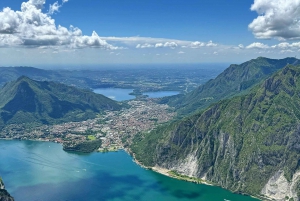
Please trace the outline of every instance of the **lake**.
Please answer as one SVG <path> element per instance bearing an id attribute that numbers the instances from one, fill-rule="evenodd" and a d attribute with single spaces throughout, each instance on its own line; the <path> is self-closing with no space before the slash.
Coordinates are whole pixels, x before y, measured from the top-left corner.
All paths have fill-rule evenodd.
<path id="1" fill-rule="evenodd" d="M 60 144 L 48 142 L 22 141 L 10 141 L 0 140 L 0 175 L 3 179 L 7 189 L 17 201 L 54 201 L 131 201 L 222 201 L 226 200 L 235 201 L 256 201 L 258 200 L 247 196 L 238 195 L 217 187 L 202 185 L 176 180 L 154 172 L 149 170 L 145 170 L 132 161 L 132 157 L 123 151 L 107 153 L 75 154 L 64 152 Z"/>
<path id="2" fill-rule="evenodd" d="M 146 92 L 142 94 L 144 95 L 148 95 L 149 98 L 159 98 L 167 96 L 171 96 L 179 94 L 179 92 L 175 91 L 160 91 L 156 92 Z"/>
<path id="3" fill-rule="evenodd" d="M 112 88 L 99 88 L 92 90 L 96 93 L 101 94 L 105 96 L 114 100 L 119 101 L 130 100 L 135 98 L 135 96 L 131 95 L 128 94 L 134 91 L 133 90 L 133 89 Z M 147 92 L 142 94 L 144 95 L 148 95 L 150 99 L 151 98 L 158 98 L 166 96 L 170 96 L 174 95 L 179 94 L 179 92 L 173 91 L 160 91 L 156 92 Z"/>
<path id="4" fill-rule="evenodd" d="M 121 101 L 133 99 L 136 97 L 132 95 L 129 95 L 129 93 L 133 92 L 133 89 L 129 89 L 115 88 L 99 88 L 97 89 L 93 89 L 94 93 L 101 94 L 109 98 L 117 101 Z"/>

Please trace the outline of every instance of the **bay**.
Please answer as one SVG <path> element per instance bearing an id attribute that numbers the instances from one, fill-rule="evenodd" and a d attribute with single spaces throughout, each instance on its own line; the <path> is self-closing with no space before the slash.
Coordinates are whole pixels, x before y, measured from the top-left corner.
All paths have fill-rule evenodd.
<path id="1" fill-rule="evenodd" d="M 65 201 L 67 200 L 78 201 L 150 201 L 154 200 L 161 201 L 222 201 L 226 200 L 235 201 L 257 201 L 257 199 L 232 193 L 219 187 L 191 183 L 174 179 L 142 168 L 132 161 L 132 157 L 123 151 L 106 153 L 75 154 L 64 152 L 60 144 L 48 142 L 24 141 L 10 141 L 0 140 L 0 175 L 3 179 L 7 189 L 14 197 L 16 201 L 31 201 L 35 200 L 52 201 Z"/>

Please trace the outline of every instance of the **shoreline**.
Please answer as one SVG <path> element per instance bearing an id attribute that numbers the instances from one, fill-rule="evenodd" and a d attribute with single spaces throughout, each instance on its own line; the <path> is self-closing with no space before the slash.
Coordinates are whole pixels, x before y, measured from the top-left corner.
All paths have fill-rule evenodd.
<path id="1" fill-rule="evenodd" d="M 150 170 L 157 173 L 161 174 L 165 176 L 179 180 L 180 180 L 184 181 L 198 184 L 202 184 L 212 186 L 217 186 L 208 181 L 204 181 L 206 180 L 196 178 L 183 175 L 178 175 L 170 174 L 171 170 L 164 168 L 158 166 L 150 167 L 144 165 L 135 158 L 135 154 L 130 152 L 128 149 L 124 149 L 128 154 L 132 156 L 134 162 L 141 167 L 145 169 Z"/>
<path id="2" fill-rule="evenodd" d="M 180 175 L 170 174 L 171 170 L 164 168 L 158 166 L 150 167 L 144 165 L 135 158 L 135 154 L 131 152 L 126 148 L 121 148 L 123 149 L 119 149 L 116 151 L 109 151 L 106 153 L 113 152 L 117 152 L 121 150 L 125 151 L 128 154 L 133 157 L 133 162 L 135 163 L 141 167 L 147 170 L 149 170 L 165 176 L 179 180 L 180 180 L 197 184 L 201 184 L 211 186 L 221 187 L 208 181 L 202 180 L 204 179 L 199 179 L 192 177 L 191 177 L 184 175 Z M 49 142 L 53 143 L 62 144 L 62 143 L 49 140 L 31 139 L 22 140 L 18 139 L 8 138 L 0 138 L 0 140 L 5 140 L 9 141 L 11 140 L 24 141 L 28 140 L 27 141 L 45 142 Z M 260 197 L 251 195 L 243 194 L 243 195 L 252 197 L 253 198 L 263 201 L 270 201 L 271 199 L 267 197 Z M 103 153 L 96 150 L 92 152 L 99 153 Z M 224 188 L 222 188 L 229 191 L 233 193 L 236 193 Z M 235 194 L 239 194 L 241 193 L 237 193 Z"/>
<path id="3" fill-rule="evenodd" d="M 150 167 L 145 166 L 138 161 L 135 157 L 135 154 L 130 152 L 126 149 L 123 150 L 129 154 L 129 155 L 133 157 L 133 162 L 134 162 L 138 165 L 143 168 L 157 173 L 165 176 L 179 180 L 180 180 L 197 184 L 201 184 L 211 186 L 219 187 L 223 189 L 227 190 L 233 193 L 251 197 L 257 199 L 261 201 L 269 201 L 273 200 L 271 198 L 260 196 L 262 197 L 252 195 L 237 193 L 227 189 L 220 187 L 222 186 L 215 185 L 212 183 L 211 182 L 201 179 L 200 178 L 201 182 L 195 182 L 188 179 L 181 178 L 177 177 L 176 176 L 169 173 L 170 172 L 173 170 L 166 169 L 158 166 Z"/>

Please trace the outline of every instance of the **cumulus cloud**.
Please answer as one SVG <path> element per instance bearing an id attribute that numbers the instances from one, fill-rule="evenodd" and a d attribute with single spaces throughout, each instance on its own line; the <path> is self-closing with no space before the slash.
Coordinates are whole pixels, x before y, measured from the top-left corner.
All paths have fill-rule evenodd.
<path id="1" fill-rule="evenodd" d="M 63 5 L 63 4 L 68 2 L 68 0 L 62 0 L 62 4 L 59 4 L 57 0 L 54 4 L 50 4 L 49 9 L 49 10 L 48 14 L 52 15 L 53 14 L 56 12 L 60 11 L 59 10 Z"/>
<path id="2" fill-rule="evenodd" d="M 168 47 L 174 49 L 178 46 L 178 44 L 174 42 L 164 42 L 166 43 L 161 43 L 149 44 L 151 43 L 138 44 L 137 43 L 136 48 L 159 48 Z"/>
<path id="3" fill-rule="evenodd" d="M 208 47 L 213 47 L 217 46 L 217 44 L 212 42 L 213 41 L 209 41 L 206 45 Z"/>
<path id="4" fill-rule="evenodd" d="M 0 46 L 65 46 L 77 48 L 92 47 L 111 49 L 116 49 L 118 48 L 109 44 L 104 40 L 100 38 L 96 32 L 93 32 L 91 36 L 83 35 L 81 29 L 71 26 L 68 28 L 60 26 L 55 24 L 55 20 L 50 15 L 58 11 L 61 6 L 69 0 L 63 0 L 61 4 L 55 3 L 50 6 L 49 13 L 46 14 L 41 11 L 47 1 L 43 0 L 29 0 L 22 3 L 20 11 L 14 11 L 8 7 L 0 11 Z"/>
<path id="5" fill-rule="evenodd" d="M 59 8 L 62 6 L 57 2 L 55 2 L 55 3 L 49 6 L 49 12 L 47 12 L 51 15 L 54 14 L 54 13 L 59 11 Z"/>
<path id="6" fill-rule="evenodd" d="M 257 12 L 259 16 L 250 23 L 248 27 L 253 33 L 257 38 L 264 39 L 276 38 L 281 40 L 292 39 L 300 39 L 300 0 L 255 0 L 250 9 Z"/>
<path id="7" fill-rule="evenodd" d="M 192 41 L 180 40 L 164 38 L 157 38 L 145 37 L 135 36 L 133 37 L 101 37 L 101 39 L 111 42 L 116 42 L 121 43 L 138 48 L 165 48 L 167 47 L 172 49 L 179 48 L 190 48 L 195 49 L 202 48 L 210 48 L 215 47 L 220 45 L 210 41 L 206 42 Z"/>
<path id="8" fill-rule="evenodd" d="M 206 47 L 204 46 L 209 47 L 216 47 L 217 45 L 217 44 L 212 42 L 212 41 L 207 42 L 207 43 L 196 41 L 195 42 L 191 42 L 189 46 L 191 48 L 195 48 L 193 49 L 197 48 Z"/>
<path id="9" fill-rule="evenodd" d="M 178 46 L 177 43 L 173 42 L 166 42 L 164 45 L 164 47 L 169 47 L 173 49 L 177 47 Z"/>
<path id="10" fill-rule="evenodd" d="M 139 44 L 135 47 L 138 48 L 143 48 L 141 49 L 146 48 L 150 48 L 155 46 L 148 43 L 144 43 L 146 44 Z"/>
<path id="11" fill-rule="evenodd" d="M 155 43 L 155 48 L 160 48 L 164 47 L 164 44 L 162 43 L 157 43 L 156 45 Z"/>
<path id="12" fill-rule="evenodd" d="M 256 42 L 254 43 L 253 43 L 247 46 L 246 49 L 265 49 L 269 48 L 269 46 L 262 43 Z"/>
<path id="13" fill-rule="evenodd" d="M 197 41 L 193 42 L 190 44 L 191 49 L 192 48 L 199 48 L 205 46 L 205 43 Z"/>
<path id="14" fill-rule="evenodd" d="M 300 42 L 296 42 L 292 43 L 283 42 L 276 45 L 273 45 L 272 48 L 283 49 L 296 49 L 300 48 Z"/>
<path id="15" fill-rule="evenodd" d="M 158 48 L 169 47 L 173 49 L 177 47 L 178 46 L 177 43 L 173 42 L 166 42 L 164 43 L 157 43 L 155 44 L 155 48 Z"/>

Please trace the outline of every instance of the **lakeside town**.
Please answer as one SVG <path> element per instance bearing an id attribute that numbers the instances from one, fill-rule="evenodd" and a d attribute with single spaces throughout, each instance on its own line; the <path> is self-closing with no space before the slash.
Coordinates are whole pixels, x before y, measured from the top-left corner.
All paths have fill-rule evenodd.
<path id="1" fill-rule="evenodd" d="M 129 108 L 122 109 L 121 111 L 108 111 L 94 119 L 78 122 L 71 122 L 55 125 L 45 125 L 32 128 L 27 128 L 26 125 L 14 124 L 6 126 L 0 134 L 0 138 L 26 140 L 51 141 L 64 144 L 62 146 L 75 146 L 82 143 L 97 140 L 101 141 L 98 151 L 102 152 L 111 151 L 116 151 L 124 148 L 124 144 L 128 143 L 134 135 L 140 132 L 150 131 L 158 125 L 171 120 L 176 114 L 172 108 L 164 104 L 158 104 L 151 99 L 146 99 L 142 100 L 134 100 L 128 101 Z"/>

